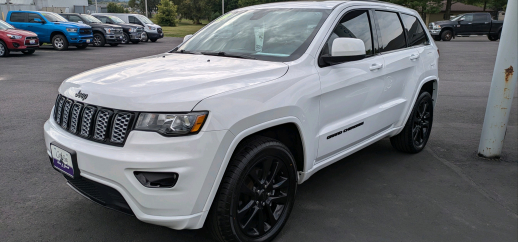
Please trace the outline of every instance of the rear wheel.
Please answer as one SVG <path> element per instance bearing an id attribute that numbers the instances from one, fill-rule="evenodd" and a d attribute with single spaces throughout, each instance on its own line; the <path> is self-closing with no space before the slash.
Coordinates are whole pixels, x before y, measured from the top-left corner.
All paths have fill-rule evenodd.
<path id="1" fill-rule="evenodd" d="M 9 56 L 10 52 L 5 43 L 1 41 L 0 42 L 0 57 L 5 57 Z"/>
<path id="2" fill-rule="evenodd" d="M 93 37 L 93 45 L 96 47 L 101 47 L 105 45 L 105 39 L 103 35 L 99 33 L 95 33 Z"/>
<path id="3" fill-rule="evenodd" d="M 58 34 L 59 35 L 55 35 L 52 39 L 52 44 L 54 48 L 55 49 L 59 51 L 68 49 L 68 41 L 66 37 L 62 35 Z"/>
<path id="4" fill-rule="evenodd" d="M 26 50 L 21 52 L 26 55 L 31 55 L 35 53 L 35 50 Z"/>
<path id="5" fill-rule="evenodd" d="M 123 34 L 123 38 L 122 43 L 124 44 L 128 44 L 130 40 L 130 36 L 126 33 L 124 32 Z"/>
<path id="6" fill-rule="evenodd" d="M 404 128 L 401 133 L 391 138 L 390 139 L 392 146 L 397 150 L 408 153 L 417 153 L 423 150 L 429 138 L 432 126 L 433 118 L 433 102 L 430 93 L 426 92 L 422 92 L 419 96 L 409 117 Z"/>
<path id="7" fill-rule="evenodd" d="M 441 35 L 441 40 L 445 41 L 449 41 L 453 38 L 453 34 L 451 30 L 446 30 L 442 32 Z"/>
<path id="8" fill-rule="evenodd" d="M 487 36 L 490 41 L 497 41 L 499 39 L 499 35 L 492 35 L 488 34 Z"/>
<path id="9" fill-rule="evenodd" d="M 243 141 L 234 153 L 223 178 L 207 219 L 207 227 L 217 241 L 270 241 L 279 233 L 286 222 L 293 207 L 297 185 L 295 161 L 288 148 L 283 144 L 276 140 L 264 137 L 256 136 Z"/>

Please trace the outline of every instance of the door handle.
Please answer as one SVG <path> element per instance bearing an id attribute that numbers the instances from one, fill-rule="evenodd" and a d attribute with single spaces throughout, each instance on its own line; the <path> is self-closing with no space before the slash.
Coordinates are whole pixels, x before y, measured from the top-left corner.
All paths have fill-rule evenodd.
<path id="1" fill-rule="evenodd" d="M 373 64 L 369 67 L 370 71 L 374 71 L 382 68 L 383 66 L 383 64 L 379 64 L 375 63 L 376 64 Z"/>
<path id="2" fill-rule="evenodd" d="M 485 22 L 485 24 L 488 24 L 488 22 Z"/>
<path id="3" fill-rule="evenodd" d="M 471 25 L 473 23 L 467 23 Z"/>
<path id="4" fill-rule="evenodd" d="M 411 60 L 416 60 L 421 56 L 418 54 L 413 54 L 408 58 Z"/>

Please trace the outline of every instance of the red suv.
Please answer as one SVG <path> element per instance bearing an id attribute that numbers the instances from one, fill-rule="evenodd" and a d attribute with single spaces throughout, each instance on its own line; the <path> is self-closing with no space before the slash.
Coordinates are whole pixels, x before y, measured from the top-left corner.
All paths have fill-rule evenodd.
<path id="1" fill-rule="evenodd" d="M 39 48 L 39 40 L 36 34 L 32 32 L 23 30 L 16 29 L 11 25 L 4 21 L 0 20 L 0 57 L 8 56 L 11 51 L 20 51 L 24 54 L 34 54 L 35 50 Z"/>

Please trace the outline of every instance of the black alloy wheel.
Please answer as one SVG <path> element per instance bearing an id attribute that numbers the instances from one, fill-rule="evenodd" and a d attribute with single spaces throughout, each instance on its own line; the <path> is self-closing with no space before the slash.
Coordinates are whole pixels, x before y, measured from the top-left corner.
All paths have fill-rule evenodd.
<path id="1" fill-rule="evenodd" d="M 105 45 L 105 39 L 103 35 L 98 33 L 96 33 L 95 35 L 94 33 L 93 40 L 93 45 L 96 47 L 101 47 Z"/>
<path id="2" fill-rule="evenodd" d="M 270 241 L 279 233 L 286 222 L 293 207 L 297 185 L 297 176 L 294 158 L 287 147 L 279 141 L 270 138 L 259 136 L 254 136 L 242 141 L 236 149 L 228 166 L 209 213 L 206 228 L 210 230 L 214 238 L 219 241 Z"/>
<path id="3" fill-rule="evenodd" d="M 128 44 L 130 42 L 130 38 L 128 34 L 124 32 L 123 35 L 122 44 Z"/>
<path id="4" fill-rule="evenodd" d="M 453 34 L 451 30 L 446 30 L 442 32 L 441 35 L 441 39 L 444 41 L 449 41 L 453 38 Z"/>
<path id="5" fill-rule="evenodd" d="M 500 37 L 498 35 L 494 35 L 488 34 L 487 36 L 490 41 L 495 41 L 499 40 Z"/>
<path id="6" fill-rule="evenodd" d="M 403 129 L 398 135 L 390 138 L 390 142 L 394 148 L 400 151 L 408 153 L 417 153 L 423 150 L 428 141 L 431 132 L 433 120 L 433 101 L 429 92 L 421 92 Z"/>

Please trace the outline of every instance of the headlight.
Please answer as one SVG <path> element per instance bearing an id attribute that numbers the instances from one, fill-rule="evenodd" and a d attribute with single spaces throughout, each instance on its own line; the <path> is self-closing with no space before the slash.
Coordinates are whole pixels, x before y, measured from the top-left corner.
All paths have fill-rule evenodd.
<path id="1" fill-rule="evenodd" d="M 21 39 L 22 37 L 23 36 L 15 35 L 7 34 L 7 36 L 11 39 Z"/>
<path id="2" fill-rule="evenodd" d="M 441 26 L 439 25 L 434 25 L 434 29 L 441 29 Z"/>
<path id="3" fill-rule="evenodd" d="M 192 112 L 194 113 L 178 114 L 169 114 L 147 113 L 142 113 L 140 114 L 135 127 L 136 130 L 155 131 L 161 134 L 168 136 L 177 136 L 182 135 L 193 134 L 199 132 L 206 119 L 208 115 L 208 112 Z"/>
<path id="4" fill-rule="evenodd" d="M 78 30 L 79 29 L 73 28 L 66 28 L 67 32 L 69 32 L 76 33 Z"/>
<path id="5" fill-rule="evenodd" d="M 156 30 L 156 28 L 154 27 L 147 27 L 151 30 Z"/>
<path id="6" fill-rule="evenodd" d="M 137 32 L 137 29 L 135 28 L 131 28 L 130 27 L 129 32 Z"/>
<path id="7" fill-rule="evenodd" d="M 104 28 L 107 34 L 112 34 L 113 33 L 115 29 L 113 28 Z"/>

